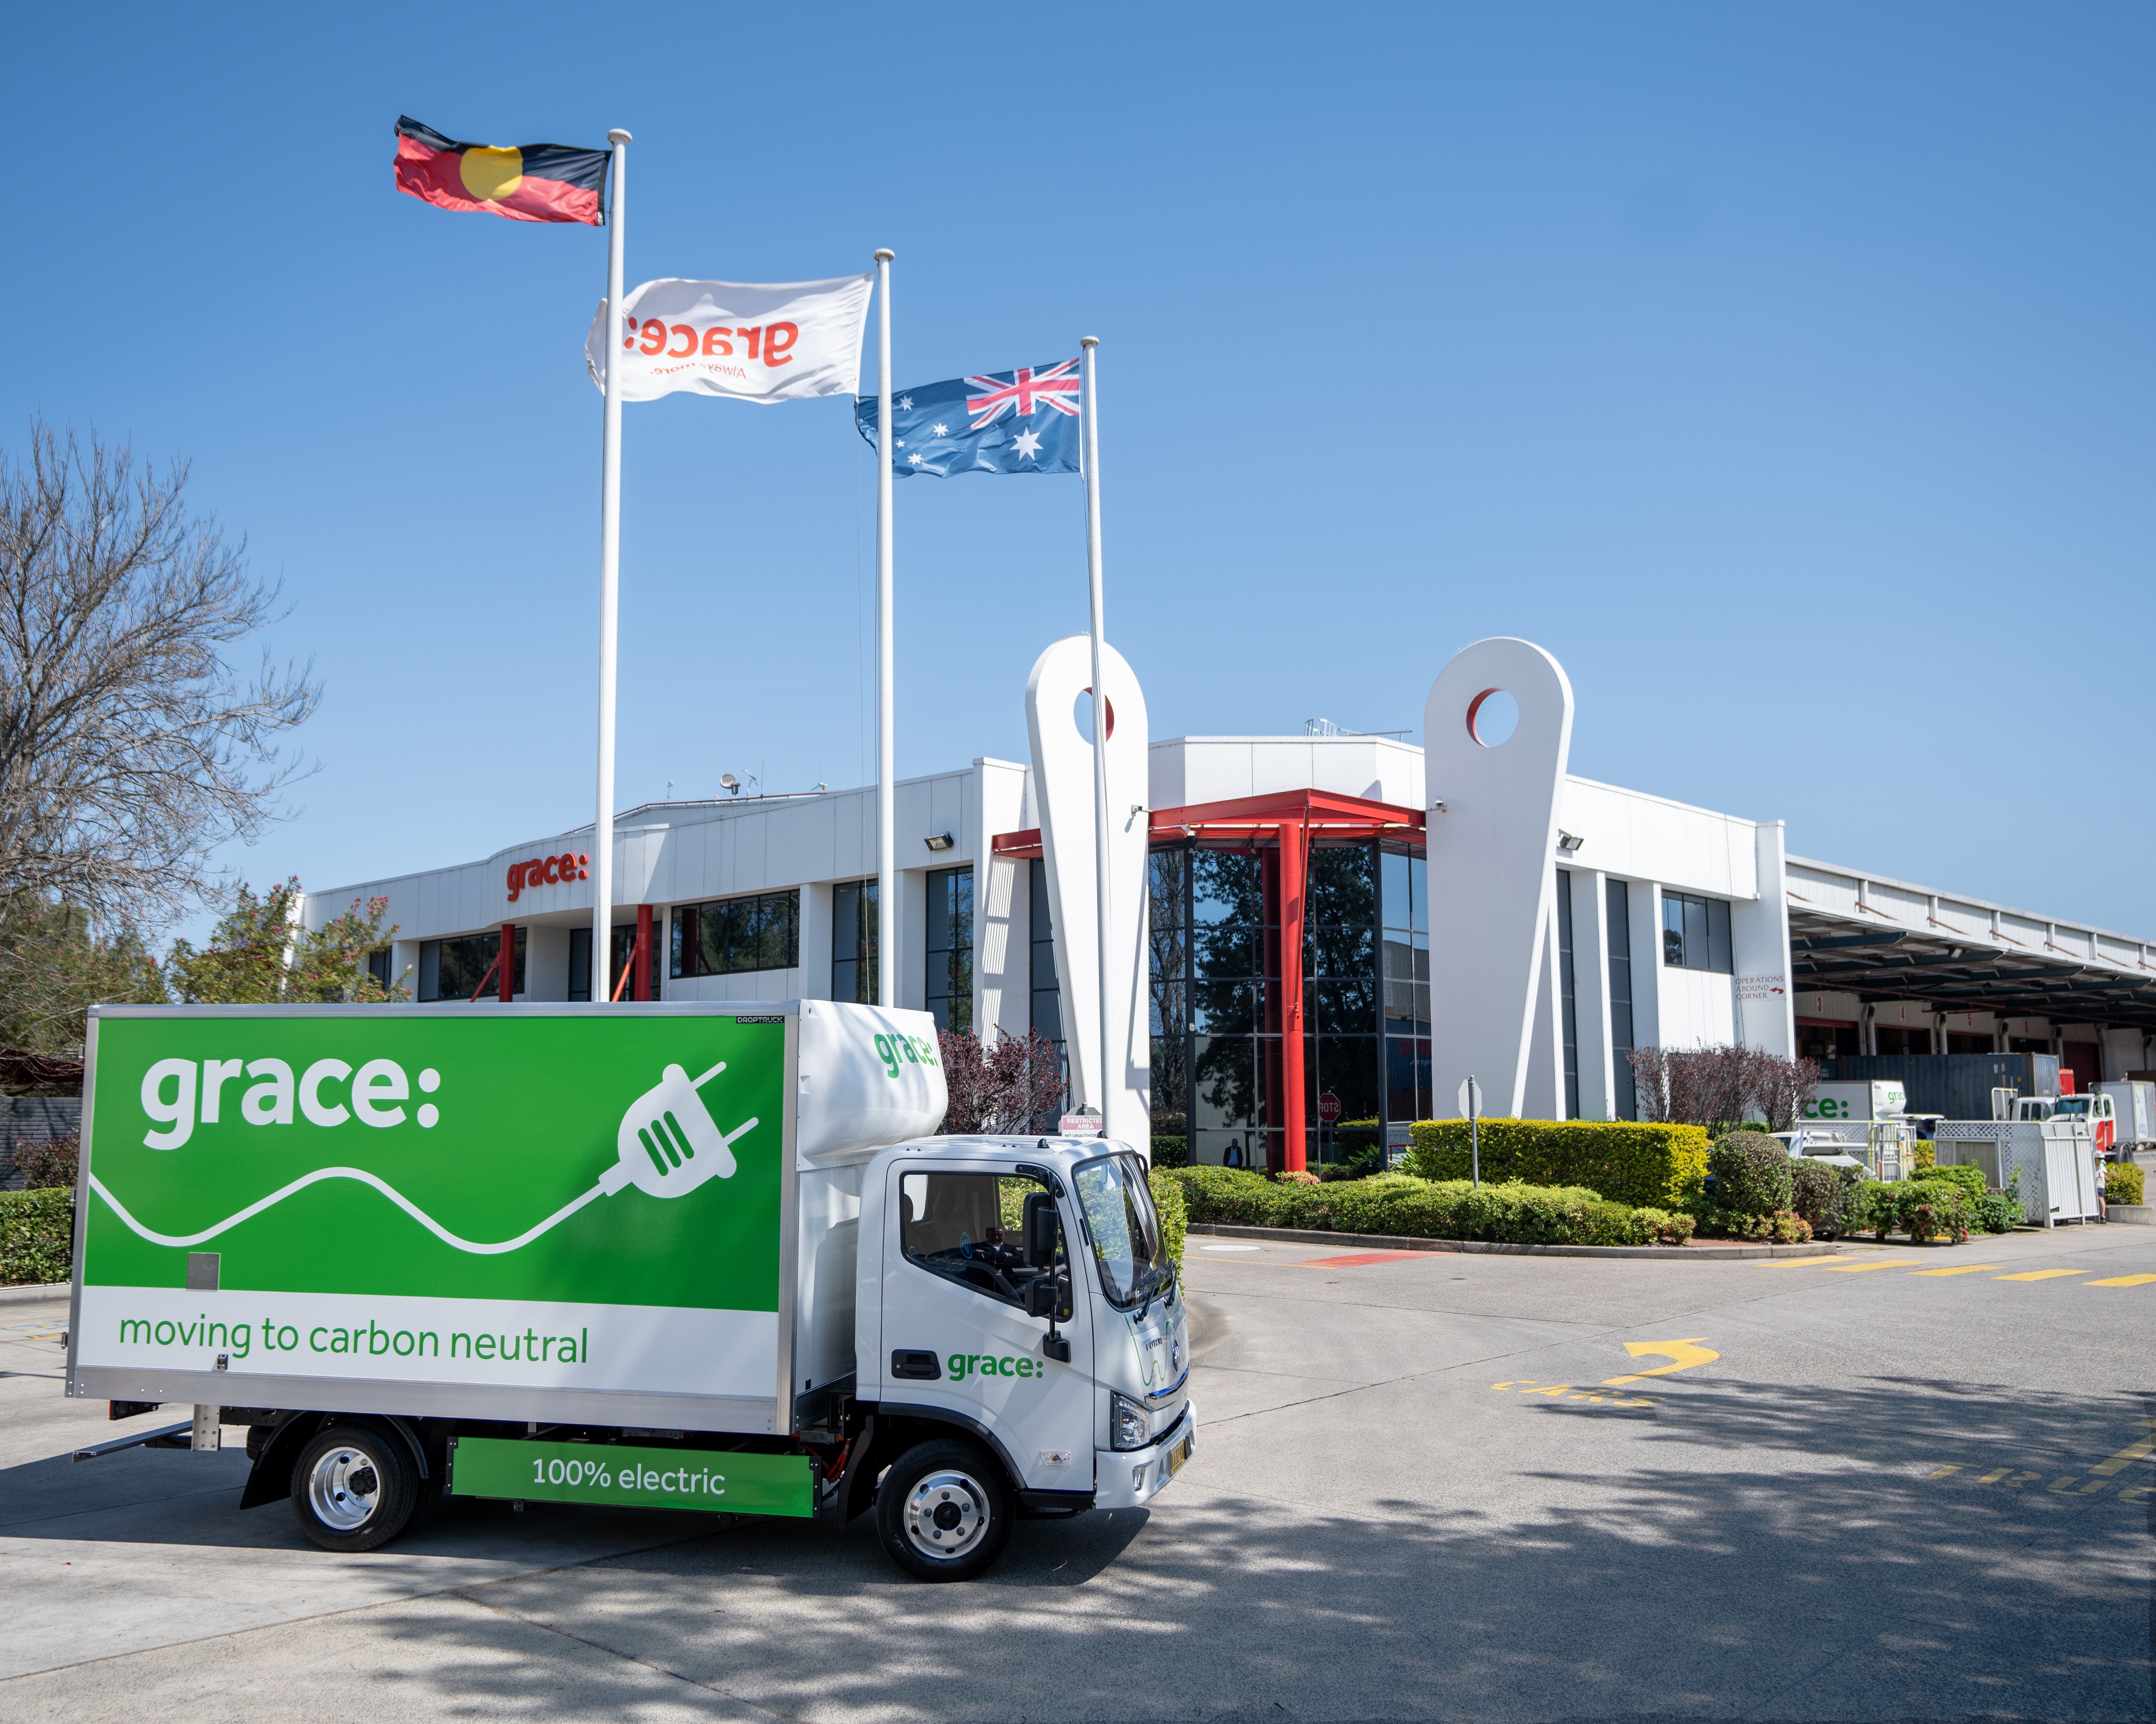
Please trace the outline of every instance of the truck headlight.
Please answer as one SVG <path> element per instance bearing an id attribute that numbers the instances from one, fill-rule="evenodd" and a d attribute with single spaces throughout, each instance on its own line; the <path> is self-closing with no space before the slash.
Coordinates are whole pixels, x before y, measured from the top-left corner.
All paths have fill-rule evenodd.
<path id="1" fill-rule="evenodd" d="M 1151 1437 L 1149 1414 L 1142 1405 L 1121 1393 L 1111 1392 L 1111 1446 L 1117 1450 L 1134 1450 L 1146 1446 Z"/>

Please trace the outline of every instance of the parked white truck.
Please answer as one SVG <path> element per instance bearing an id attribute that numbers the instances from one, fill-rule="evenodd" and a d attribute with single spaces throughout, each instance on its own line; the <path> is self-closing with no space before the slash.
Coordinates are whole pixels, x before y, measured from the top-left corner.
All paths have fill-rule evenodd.
<path id="1" fill-rule="evenodd" d="M 240 1506 L 287 1500 L 306 1536 L 330 1550 L 367 1551 L 395 1537 L 449 1495 L 849 1519 L 874 1506 L 883 1543 L 901 1569 L 926 1580 L 967 1578 L 996 1560 L 1018 1519 L 1144 1503 L 1168 1482 L 1194 1448 L 1185 1310 L 1137 1152 L 1104 1139 L 938 1137 L 946 1090 L 927 1014 L 807 1001 L 716 1005 L 97 1009 L 90 1029 L 66 1393 L 110 1400 L 115 1419 L 192 1403 L 191 1421 L 82 1450 L 81 1459 L 141 1441 L 208 1449 L 225 1426 L 246 1426 L 252 1468 Z"/>

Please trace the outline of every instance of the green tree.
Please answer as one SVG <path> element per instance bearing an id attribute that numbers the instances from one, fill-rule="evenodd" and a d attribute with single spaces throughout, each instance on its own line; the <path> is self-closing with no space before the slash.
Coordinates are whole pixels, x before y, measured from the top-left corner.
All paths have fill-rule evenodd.
<path id="1" fill-rule="evenodd" d="M 297 916 L 302 890 L 295 876 L 259 896 L 244 881 L 236 888 L 231 906 L 202 950 L 177 940 L 167 961 L 167 972 L 174 993 L 183 1003 L 241 1004 L 393 1003 L 410 998 L 401 976 L 385 987 L 367 967 L 368 956 L 391 945 L 397 925 L 383 926 L 387 898 L 359 900 L 316 931 L 305 929 Z"/>
<path id="2" fill-rule="evenodd" d="M 76 1062 L 82 1057 L 87 1008 L 93 1003 L 164 1003 L 168 997 L 159 967 L 138 931 L 125 924 L 109 935 L 95 930 L 90 917 L 75 909 L 23 896 L 0 912 L 0 1049 L 38 1061 Z"/>

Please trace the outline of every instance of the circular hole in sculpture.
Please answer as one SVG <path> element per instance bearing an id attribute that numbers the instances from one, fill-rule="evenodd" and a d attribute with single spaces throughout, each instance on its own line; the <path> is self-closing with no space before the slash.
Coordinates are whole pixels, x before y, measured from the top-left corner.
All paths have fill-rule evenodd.
<path id="1" fill-rule="evenodd" d="M 1488 748 L 1501 746 L 1510 739 L 1517 731 L 1519 717 L 1517 701 L 1507 690 L 1489 688 L 1478 694 L 1471 704 L 1466 715 L 1467 731 L 1476 742 Z"/>
<path id="2" fill-rule="evenodd" d="M 1092 742 L 1094 706 L 1091 690 L 1089 686 L 1080 694 L 1074 705 L 1074 719 L 1081 737 L 1089 744 Z M 1106 702 L 1108 736 L 1112 739 L 1116 722 L 1112 700 Z"/>

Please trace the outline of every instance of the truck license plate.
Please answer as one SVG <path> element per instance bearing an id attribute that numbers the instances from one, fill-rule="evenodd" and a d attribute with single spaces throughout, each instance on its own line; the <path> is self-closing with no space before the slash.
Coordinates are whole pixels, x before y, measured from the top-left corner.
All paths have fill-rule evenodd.
<path id="1" fill-rule="evenodd" d="M 1190 1457 L 1193 1447 L 1193 1437 L 1187 1434 L 1185 1438 L 1171 1450 L 1168 1458 L 1170 1477 L 1175 1476 Z"/>

